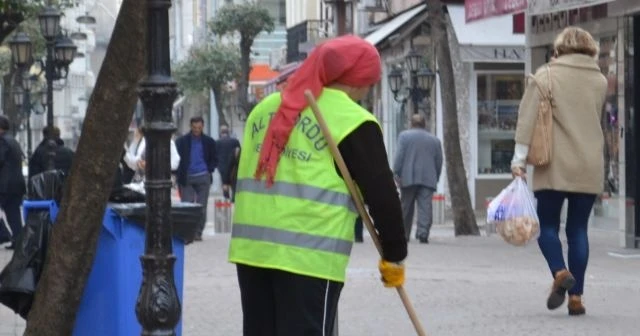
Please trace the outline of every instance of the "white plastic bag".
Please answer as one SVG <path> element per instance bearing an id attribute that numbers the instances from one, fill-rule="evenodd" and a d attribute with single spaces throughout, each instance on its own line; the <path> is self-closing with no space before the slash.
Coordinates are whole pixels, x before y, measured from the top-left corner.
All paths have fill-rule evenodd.
<path id="1" fill-rule="evenodd" d="M 496 230 L 506 242 L 516 246 L 522 246 L 533 240 L 538 238 L 540 229 L 539 220 L 535 206 L 535 200 L 533 195 L 529 190 L 523 178 L 517 177 L 494 199 L 490 203 L 487 210 L 487 223 L 495 224 Z"/>

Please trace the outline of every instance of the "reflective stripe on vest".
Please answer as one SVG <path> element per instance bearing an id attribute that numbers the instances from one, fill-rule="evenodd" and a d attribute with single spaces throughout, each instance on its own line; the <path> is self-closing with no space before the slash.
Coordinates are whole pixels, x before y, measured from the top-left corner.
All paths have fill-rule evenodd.
<path id="1" fill-rule="evenodd" d="M 233 224 L 232 238 L 242 238 L 292 246 L 342 254 L 349 257 L 353 243 L 350 241 L 332 238 L 318 236 L 301 233 L 282 230 L 260 226 L 250 225 L 238 223 Z"/>
<path id="2" fill-rule="evenodd" d="M 278 168 L 273 185 L 267 188 L 264 180 L 255 180 L 255 173 L 268 128 L 282 101 L 279 94 L 273 94 L 263 99 L 250 114 L 246 123 L 243 141 L 243 149 L 238 167 L 236 200 L 229 253 L 229 262 L 277 270 L 315 278 L 344 282 L 354 237 L 354 225 L 358 215 L 344 181 L 338 172 L 319 125 L 310 109 L 303 110 L 296 122 L 278 164 Z M 366 121 L 380 125 L 373 115 L 354 102 L 342 91 L 325 88 L 317 101 L 335 142 L 339 143 Z"/>
<path id="3" fill-rule="evenodd" d="M 346 207 L 350 212 L 358 213 L 350 195 L 303 184 L 275 181 L 271 188 L 266 188 L 264 181 L 257 180 L 250 178 L 248 179 L 241 179 L 237 181 L 237 188 L 238 192 L 243 191 L 266 195 L 273 195 L 290 197 L 303 199 L 325 204 Z"/>

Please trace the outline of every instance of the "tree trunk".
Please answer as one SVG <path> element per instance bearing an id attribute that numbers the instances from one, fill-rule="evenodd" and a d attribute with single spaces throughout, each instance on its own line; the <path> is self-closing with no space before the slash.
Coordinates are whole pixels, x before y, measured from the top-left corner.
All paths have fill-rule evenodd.
<path id="1" fill-rule="evenodd" d="M 229 126 L 225 113 L 224 113 L 222 101 L 223 101 L 222 92 L 221 88 L 219 87 L 215 88 L 215 86 L 212 90 L 214 94 L 215 100 L 215 105 L 217 110 L 219 121 L 219 126 L 220 126 L 224 125 Z M 231 119 L 234 116 L 230 116 Z"/>
<path id="2" fill-rule="evenodd" d="M 251 40 L 241 39 L 241 45 L 240 49 L 241 55 L 241 74 L 239 79 L 237 88 L 238 92 L 238 102 L 247 114 L 248 112 L 248 87 L 249 79 L 251 68 L 250 60 L 251 48 L 253 41 Z"/>
<path id="3" fill-rule="evenodd" d="M 28 317 L 25 336 L 67 336 L 72 334 L 75 318 L 92 265 L 106 205 L 112 186 L 119 159 L 138 97 L 136 88 L 145 71 L 145 44 L 138 41 L 145 41 L 146 1 L 126 0 L 122 4 L 98 79 L 90 101 L 70 175 L 66 183 L 61 209 L 52 233 L 43 274 L 38 284 L 33 307 Z"/>
<path id="4" fill-rule="evenodd" d="M 443 110 L 444 138 L 444 148 L 446 160 L 446 168 L 456 236 L 461 235 L 479 235 L 479 231 L 471 202 L 467 181 L 467 175 L 464 167 L 460 141 L 453 67 L 447 33 L 447 20 L 442 9 L 443 5 L 440 0 L 426 0 L 430 13 L 439 69 Z"/>

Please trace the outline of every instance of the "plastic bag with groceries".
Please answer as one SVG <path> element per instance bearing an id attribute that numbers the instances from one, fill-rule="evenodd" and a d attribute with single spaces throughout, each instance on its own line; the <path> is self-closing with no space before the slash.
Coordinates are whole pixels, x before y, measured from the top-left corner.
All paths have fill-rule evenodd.
<path id="1" fill-rule="evenodd" d="M 520 177 L 516 177 L 499 195 L 490 202 L 487 211 L 487 223 L 491 223 L 495 224 L 496 230 L 506 242 L 516 246 L 524 246 L 530 241 L 538 238 L 540 230 L 539 219 L 537 215 L 534 196 L 529 190 L 525 181 Z"/>

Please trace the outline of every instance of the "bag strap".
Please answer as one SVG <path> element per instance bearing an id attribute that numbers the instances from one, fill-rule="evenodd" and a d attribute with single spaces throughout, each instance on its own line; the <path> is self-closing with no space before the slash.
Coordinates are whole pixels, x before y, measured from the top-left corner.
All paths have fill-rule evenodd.
<path id="1" fill-rule="evenodd" d="M 547 65 L 548 85 L 546 92 L 542 85 L 541 85 L 539 81 L 538 82 L 533 74 L 530 74 L 526 77 L 533 81 L 538 89 L 539 93 L 543 99 L 549 100 L 552 104 L 553 102 L 552 85 L 551 80 L 551 76 L 550 67 Z"/>
<path id="2" fill-rule="evenodd" d="M 550 67 L 547 63 L 546 67 L 547 71 L 548 83 L 548 98 L 552 103 L 553 101 L 552 84 L 552 80 Z"/>

